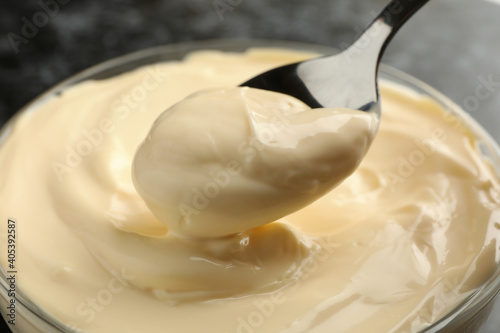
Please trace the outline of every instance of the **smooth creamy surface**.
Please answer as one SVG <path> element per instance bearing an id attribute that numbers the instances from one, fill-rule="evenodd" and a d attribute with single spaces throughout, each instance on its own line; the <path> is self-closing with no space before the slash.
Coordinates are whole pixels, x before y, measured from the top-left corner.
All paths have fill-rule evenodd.
<path id="1" fill-rule="evenodd" d="M 359 111 L 343 109 L 311 109 L 306 105 L 290 96 L 262 90 L 240 87 L 199 92 L 174 105 L 160 116 L 135 156 L 133 167 L 133 177 L 136 188 L 152 211 L 168 228 L 170 232 L 190 237 L 220 237 L 230 235 L 267 224 L 302 208 L 326 193 L 352 173 L 361 161 L 374 137 L 379 122 L 373 114 Z"/>
<path id="2" fill-rule="evenodd" d="M 59 319 L 87 332 L 270 332 L 415 332 L 444 315 L 492 274 L 498 260 L 500 185 L 490 165 L 481 158 L 473 135 L 456 119 L 446 115 L 437 103 L 387 83 L 382 85 L 382 119 L 378 135 L 358 169 L 334 190 L 312 204 L 276 222 L 232 236 L 210 239 L 178 237 L 166 231 L 179 225 L 178 233 L 196 236 L 198 228 L 208 230 L 220 221 L 215 217 L 197 221 L 191 230 L 162 216 L 165 205 L 155 209 L 156 218 L 136 190 L 132 180 L 132 162 L 139 146 L 134 169 L 136 184 L 150 205 L 171 198 L 169 192 L 149 193 L 153 188 L 163 188 L 164 173 L 157 177 L 157 187 L 139 179 L 151 166 L 136 164 L 155 160 L 141 157 L 151 142 L 169 142 L 172 131 L 154 132 L 164 125 L 161 117 L 150 134 L 151 125 L 164 110 L 197 91 L 208 89 L 226 89 L 240 103 L 259 98 L 230 88 L 260 72 L 279 65 L 303 59 L 307 54 L 273 50 L 256 50 L 243 55 L 208 52 L 194 53 L 184 62 L 155 65 L 109 79 L 79 84 L 40 108 L 17 119 L 11 135 L 0 148 L 0 220 L 18 220 L 18 285 L 31 299 Z M 178 153 L 169 165 L 195 165 L 182 157 L 188 146 L 198 155 L 209 152 L 194 170 L 178 170 L 180 181 L 192 182 L 173 189 L 192 189 L 210 178 L 212 169 L 202 169 L 216 155 L 215 164 L 228 174 L 237 169 L 220 161 L 247 161 L 244 157 L 222 154 L 227 151 L 237 152 L 242 143 L 255 150 L 254 162 L 271 161 L 264 169 L 243 169 L 192 219 L 209 211 L 238 190 L 235 184 L 243 187 L 262 186 L 265 177 L 278 188 L 294 177 L 288 168 L 276 171 L 292 162 L 276 157 L 282 147 L 251 145 L 249 133 L 228 143 L 218 127 L 212 137 L 221 137 L 222 153 L 189 138 L 178 128 L 181 147 L 169 146 L 166 151 Z M 243 215 L 234 221 L 236 230 L 243 230 L 255 221 Z M 315 169 L 313 147 L 299 153 L 313 159 L 306 162 Z M 355 129 L 368 128 L 369 120 L 361 115 Z M 286 137 L 286 131 L 274 131 L 284 144 L 297 137 Z M 224 221 L 216 234 L 232 232 Z M 229 121 L 240 122 L 260 110 Z M 299 177 L 315 183 L 316 170 L 308 177 Z M 282 205 L 279 196 L 271 196 L 273 204 Z M 4 222 L 1 237 L 5 246 L 6 232 Z M 200 104 L 210 91 L 189 99 L 201 98 Z M 1 255 L 1 263 L 5 268 L 7 258 Z M 348 136 L 347 144 L 359 138 Z M 335 144 L 325 140 L 317 145 Z M 171 131 L 176 125 L 165 123 Z"/>

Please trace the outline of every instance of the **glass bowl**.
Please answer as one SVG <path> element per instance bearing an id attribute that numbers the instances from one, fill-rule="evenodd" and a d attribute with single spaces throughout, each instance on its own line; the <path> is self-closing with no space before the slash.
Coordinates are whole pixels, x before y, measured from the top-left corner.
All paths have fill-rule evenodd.
<path id="1" fill-rule="evenodd" d="M 97 80 L 107 78 L 142 66 L 159 62 L 182 59 L 185 55 L 193 51 L 211 49 L 232 52 L 241 52 L 253 47 L 276 47 L 329 54 L 337 52 L 329 47 L 302 43 L 267 40 L 230 40 L 208 40 L 162 46 L 139 51 L 110 60 L 92 67 L 73 76 L 57 85 L 37 98 L 22 109 L 11 119 L 5 124 L 0 132 L 0 149 L 3 142 L 8 137 L 14 122 L 20 114 L 28 112 L 35 112 L 40 106 L 72 86 L 86 80 Z M 481 286 L 445 316 L 419 333 L 452 332 L 470 333 L 478 332 L 487 319 L 494 304 L 495 298 L 500 288 L 500 265 L 494 274 Z M 429 96 L 440 103 L 446 110 L 457 117 L 467 125 L 479 140 L 484 155 L 489 158 L 500 175 L 500 150 L 498 146 L 488 133 L 470 116 L 458 106 L 445 96 L 428 85 L 407 74 L 387 66 L 381 65 L 379 78 L 403 85 L 418 93 Z M 22 288 L 16 288 L 16 301 L 15 326 L 8 325 L 13 332 L 25 333 L 82 332 L 68 323 L 62 323 L 29 300 L 22 292 Z M 10 287 L 7 270 L 0 266 L 0 311 L 6 321 L 10 320 L 8 307 L 11 298 L 8 294 Z"/>

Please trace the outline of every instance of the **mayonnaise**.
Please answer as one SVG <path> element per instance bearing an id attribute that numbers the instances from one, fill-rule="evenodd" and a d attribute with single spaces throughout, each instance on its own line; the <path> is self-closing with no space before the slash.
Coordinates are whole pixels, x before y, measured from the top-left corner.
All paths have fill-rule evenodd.
<path id="1" fill-rule="evenodd" d="M 442 317 L 490 277 L 498 262 L 499 180 L 490 164 L 480 154 L 476 138 L 468 128 L 447 113 L 437 102 L 392 84 L 381 83 L 382 117 L 378 134 L 356 171 L 332 191 L 310 204 L 311 197 L 321 195 L 355 169 L 373 136 L 372 117 L 357 112 L 337 111 L 347 126 L 334 128 L 340 121 L 335 112 L 308 110 L 297 101 L 234 87 L 259 72 L 311 56 L 291 51 L 254 50 L 244 54 L 227 54 L 211 51 L 194 53 L 184 61 L 144 67 L 109 79 L 81 83 L 17 119 L 0 150 L 0 220 L 14 219 L 18 226 L 18 288 L 36 304 L 62 322 L 86 332 L 265 332 L 417 332 Z M 208 106 L 210 126 L 196 122 L 194 115 L 206 109 L 186 107 L 185 102 Z M 219 110 L 209 96 L 232 95 L 230 110 Z M 195 133 L 206 133 L 212 124 L 216 130 L 199 141 L 182 130 L 190 124 Z M 259 137 L 257 129 L 275 124 L 272 140 Z M 204 189 L 207 183 L 219 184 L 218 195 L 211 198 Z M 202 193 L 209 204 L 193 205 L 193 193 Z M 264 107 L 269 102 L 283 105 L 277 115 Z M 255 207 L 267 207 L 260 220 L 250 215 Z M 177 208 L 184 203 L 200 213 L 184 214 Z M 342 159 L 336 152 L 349 156 L 345 167 L 330 164 Z M 220 212 L 235 207 L 231 220 Z M 3 222 L 1 243 L 5 245 L 7 237 Z M 306 206 L 269 224 L 276 217 Z M 236 128 L 219 127 L 224 120 Z M 2 267 L 7 267 L 7 258 L 0 255 Z M 244 193 L 250 193 L 251 199 L 244 202 Z M 322 179 L 335 179 L 324 186 Z M 264 194 L 265 202 L 254 201 Z M 325 134 L 309 137 L 324 130 Z"/>
<path id="2" fill-rule="evenodd" d="M 273 92 L 244 87 L 199 92 L 174 105 L 160 116 L 135 156 L 133 172 L 135 187 L 151 210 L 169 229 L 171 233 L 194 237 L 219 237 L 233 234 L 264 225 L 300 209 L 326 193 L 352 173 L 365 154 L 374 136 L 378 122 L 373 114 L 360 111 L 337 109 L 311 109 L 301 102 L 289 96 Z"/>

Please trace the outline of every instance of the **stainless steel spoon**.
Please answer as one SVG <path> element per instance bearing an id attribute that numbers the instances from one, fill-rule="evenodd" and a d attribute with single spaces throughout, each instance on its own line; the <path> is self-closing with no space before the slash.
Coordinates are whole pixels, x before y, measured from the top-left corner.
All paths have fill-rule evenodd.
<path id="1" fill-rule="evenodd" d="M 312 108 L 328 107 L 345 108 L 374 112 L 380 115 L 379 95 L 377 81 L 378 66 L 383 53 L 389 42 L 402 25 L 429 0 L 392 0 L 365 30 L 353 44 L 340 53 L 284 66 L 268 71 L 253 78 L 240 85 L 288 94 L 302 101 Z"/>

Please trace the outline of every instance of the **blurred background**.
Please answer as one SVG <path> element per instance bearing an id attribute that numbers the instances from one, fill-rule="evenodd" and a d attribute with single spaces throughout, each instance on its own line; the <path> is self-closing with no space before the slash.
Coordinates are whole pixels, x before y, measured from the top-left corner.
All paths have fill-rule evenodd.
<path id="1" fill-rule="evenodd" d="M 17 110 L 54 84 L 88 67 L 123 54 L 154 46 L 186 41 L 220 38 L 248 38 L 289 40 L 320 44 L 338 48 L 352 42 L 359 32 L 390 0 L 107 0 L 0 0 L 0 126 Z M 396 36 L 385 53 L 384 62 L 408 73 L 435 87 L 460 105 L 474 117 L 500 142 L 500 0 L 431 0 Z M 500 325 L 500 304 L 498 304 L 484 333 L 498 333 Z M 7 332 L 6 327 L 0 327 L 0 332 Z M 478 89 L 489 94 L 478 94 Z"/>

